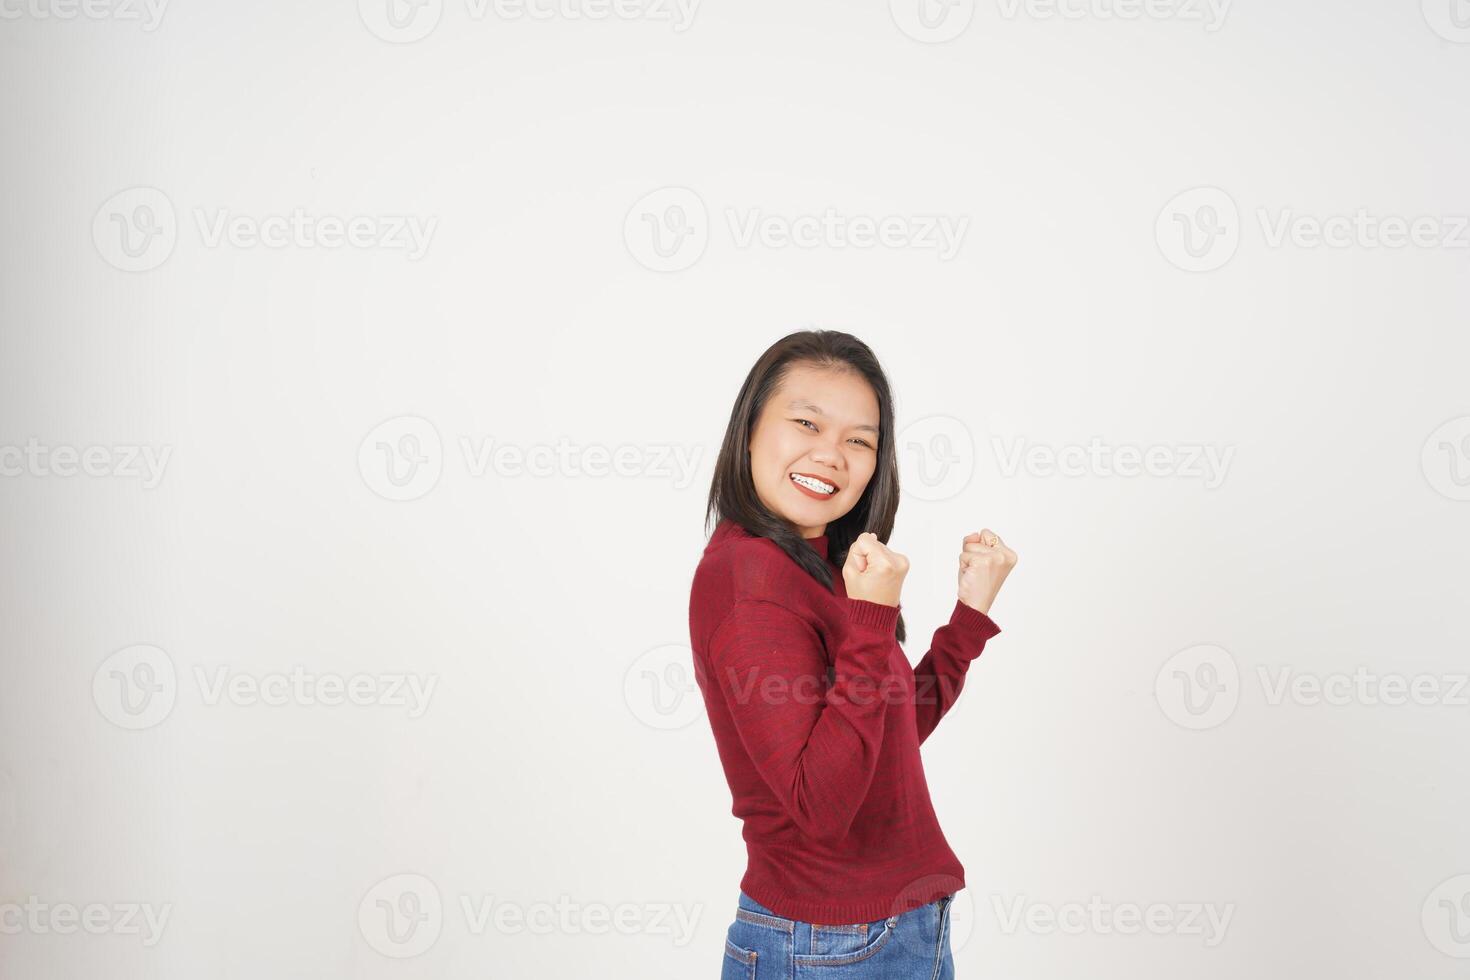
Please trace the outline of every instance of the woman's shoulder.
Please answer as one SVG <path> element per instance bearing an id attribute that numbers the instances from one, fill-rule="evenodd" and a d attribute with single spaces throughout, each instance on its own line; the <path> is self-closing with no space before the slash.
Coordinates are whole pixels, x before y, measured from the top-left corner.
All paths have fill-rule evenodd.
<path id="1" fill-rule="evenodd" d="M 801 632 L 821 630 L 824 587 L 770 539 L 754 535 L 737 525 L 717 528 L 706 547 L 694 575 L 690 597 L 691 643 L 697 654 L 707 650 L 714 634 L 742 608 L 757 615 L 763 622 L 782 621 Z"/>
<path id="2" fill-rule="evenodd" d="M 727 595 L 730 601 L 749 599 L 775 601 L 788 605 L 802 590 L 820 585 L 771 539 L 752 534 L 740 525 L 727 519 L 721 522 L 712 534 L 696 570 L 695 590 L 715 588 Z"/>

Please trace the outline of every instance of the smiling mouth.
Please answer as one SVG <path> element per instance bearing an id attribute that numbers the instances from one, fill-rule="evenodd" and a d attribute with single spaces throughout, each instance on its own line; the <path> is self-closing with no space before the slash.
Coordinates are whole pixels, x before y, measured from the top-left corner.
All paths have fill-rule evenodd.
<path id="1" fill-rule="evenodd" d="M 828 496 L 834 495 L 837 490 L 835 485 L 814 477 L 802 474 L 792 473 L 789 478 L 799 486 L 813 492 Z"/>

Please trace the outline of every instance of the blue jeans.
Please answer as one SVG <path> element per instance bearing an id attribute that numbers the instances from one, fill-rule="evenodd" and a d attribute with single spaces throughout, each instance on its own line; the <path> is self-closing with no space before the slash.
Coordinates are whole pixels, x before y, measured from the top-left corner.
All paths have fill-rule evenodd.
<path id="1" fill-rule="evenodd" d="M 949 934 L 949 915 L 953 894 L 898 915 L 868 922 L 840 925 L 814 924 L 778 916 L 740 890 L 736 917 L 727 932 L 721 980 L 925 980 L 954 980 L 954 967 Z"/>

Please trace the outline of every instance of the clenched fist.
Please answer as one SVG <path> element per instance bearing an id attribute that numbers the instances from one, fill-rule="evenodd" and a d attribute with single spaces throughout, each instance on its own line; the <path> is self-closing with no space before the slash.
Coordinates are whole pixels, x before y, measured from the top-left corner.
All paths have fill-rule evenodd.
<path id="1" fill-rule="evenodd" d="M 885 546 L 873 532 L 863 532 L 850 545 L 842 571 L 847 597 L 897 607 L 903 581 L 909 568 L 909 559 Z"/>
<path id="2" fill-rule="evenodd" d="M 965 536 L 959 558 L 958 599 L 966 605 L 988 615 L 992 603 L 1006 578 L 1017 562 L 1018 556 L 989 528 Z"/>

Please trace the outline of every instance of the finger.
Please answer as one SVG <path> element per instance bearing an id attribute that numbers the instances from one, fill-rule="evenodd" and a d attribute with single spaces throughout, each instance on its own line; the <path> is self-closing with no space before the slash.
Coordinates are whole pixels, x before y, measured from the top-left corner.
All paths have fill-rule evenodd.
<path id="1" fill-rule="evenodd" d="M 881 559 L 883 551 L 883 546 L 874 532 L 862 532 L 849 547 L 849 557 L 854 560 L 856 567 L 859 571 L 866 571 L 873 562 Z"/>

